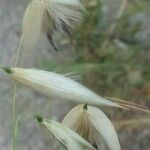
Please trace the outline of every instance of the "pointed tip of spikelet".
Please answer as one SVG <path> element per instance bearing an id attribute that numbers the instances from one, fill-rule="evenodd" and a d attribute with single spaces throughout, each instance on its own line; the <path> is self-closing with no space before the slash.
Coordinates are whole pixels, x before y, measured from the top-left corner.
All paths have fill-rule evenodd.
<path id="1" fill-rule="evenodd" d="M 2 68 L 6 73 L 11 74 L 12 73 L 12 69 L 8 67 L 2 67 Z"/>
<path id="2" fill-rule="evenodd" d="M 36 115 L 35 117 L 38 122 L 38 123 L 42 123 L 43 121 L 43 117 L 39 115 Z"/>

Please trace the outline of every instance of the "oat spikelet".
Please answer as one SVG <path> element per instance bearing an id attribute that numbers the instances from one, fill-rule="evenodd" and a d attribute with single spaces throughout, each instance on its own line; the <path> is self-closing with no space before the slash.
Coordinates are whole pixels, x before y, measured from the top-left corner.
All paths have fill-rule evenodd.
<path id="1" fill-rule="evenodd" d="M 54 121 L 41 118 L 43 117 L 37 116 L 37 119 L 40 124 L 41 125 L 46 128 L 49 133 L 61 144 L 61 147 L 67 150 L 95 150 L 93 146 L 92 148 L 92 145 L 91 145 L 76 133 L 72 130 L 64 126 L 61 123 Z"/>
<path id="2" fill-rule="evenodd" d="M 25 50 L 32 50 L 36 48 L 36 46 L 41 38 L 41 37 L 46 36 L 51 44 L 56 51 L 57 49 L 53 40 L 53 35 L 54 31 L 61 31 L 68 34 L 71 34 L 72 30 L 79 25 L 83 17 L 83 14 L 84 8 L 80 2 L 79 0 L 32 0 L 29 4 L 25 12 L 23 19 L 23 28 L 21 42 L 21 47 Z"/>
<path id="3" fill-rule="evenodd" d="M 99 109 L 95 107 L 86 105 L 78 105 L 69 112 L 63 120 L 62 124 L 70 128 L 76 132 L 85 139 L 92 145 L 96 148 L 100 149 L 100 146 L 101 140 L 104 140 L 110 150 L 121 150 L 118 138 L 115 130 L 112 124 L 106 115 Z"/>
<path id="4" fill-rule="evenodd" d="M 101 105 L 113 107 L 121 107 L 120 105 L 114 102 L 112 102 L 98 95 L 79 83 L 71 79 L 59 74 L 52 72 L 45 71 L 41 70 L 33 69 L 13 68 L 7 68 L 7 70 L 5 69 L 6 72 L 10 74 L 13 78 L 14 79 L 34 89 L 35 90 L 39 91 L 39 92 L 54 98 L 60 99 L 77 102 L 78 103 L 86 103 L 96 105 Z"/>

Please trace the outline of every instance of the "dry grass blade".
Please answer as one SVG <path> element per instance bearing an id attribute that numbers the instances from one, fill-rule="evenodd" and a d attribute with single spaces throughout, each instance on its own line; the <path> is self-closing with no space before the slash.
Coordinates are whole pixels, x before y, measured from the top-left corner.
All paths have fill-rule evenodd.
<path id="1" fill-rule="evenodd" d="M 133 119 L 127 120 L 117 121 L 113 122 L 114 125 L 117 130 L 121 129 L 122 128 L 134 128 L 138 127 L 142 125 L 149 125 L 150 127 L 150 118 L 143 118 L 141 119 Z"/>
<path id="2" fill-rule="evenodd" d="M 108 29 L 107 36 L 102 45 L 100 49 L 105 53 L 105 52 L 108 47 L 110 43 L 110 38 L 119 22 L 119 21 L 123 15 L 128 5 L 128 0 L 122 0 L 122 2 L 117 13 L 115 17 L 115 21 L 112 23 Z"/>

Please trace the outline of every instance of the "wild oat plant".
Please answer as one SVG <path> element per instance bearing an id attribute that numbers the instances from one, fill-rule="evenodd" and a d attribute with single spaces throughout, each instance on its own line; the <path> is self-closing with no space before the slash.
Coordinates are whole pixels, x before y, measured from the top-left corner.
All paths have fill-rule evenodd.
<path id="1" fill-rule="evenodd" d="M 15 67 L 7 67 L 0 65 L 1 69 L 11 76 L 13 80 L 17 81 L 31 88 L 48 96 L 52 96 L 61 100 L 72 101 L 80 104 L 71 110 L 64 118 L 62 122 L 58 122 L 51 119 L 51 120 L 46 119 L 41 116 L 37 115 L 36 118 L 38 123 L 47 130 L 47 132 L 57 140 L 60 145 L 60 149 L 73 150 L 95 150 L 101 149 L 100 144 L 102 139 L 104 140 L 110 150 L 121 150 L 117 134 L 111 122 L 108 118 L 103 112 L 103 111 L 96 107 L 102 105 L 110 107 L 126 108 L 132 105 L 125 103 L 121 101 L 117 101 L 113 102 L 98 95 L 79 83 L 63 75 L 52 72 L 45 71 L 36 69 L 32 69 L 18 68 L 18 62 L 21 50 L 26 51 L 31 51 L 35 49 L 38 43 L 42 36 L 47 37 L 54 50 L 58 50 L 53 39 L 53 35 L 57 32 L 61 32 L 69 36 L 71 35 L 73 29 L 75 29 L 79 25 L 82 20 L 84 15 L 86 15 L 86 10 L 83 6 L 79 0 L 32 0 L 29 4 L 24 15 L 23 20 L 23 25 L 22 34 L 18 48 L 17 56 L 16 58 Z M 13 122 L 14 126 L 13 131 L 14 135 L 12 149 L 16 150 L 16 131 L 18 120 L 16 117 L 16 85 L 14 86 L 13 107 Z"/>

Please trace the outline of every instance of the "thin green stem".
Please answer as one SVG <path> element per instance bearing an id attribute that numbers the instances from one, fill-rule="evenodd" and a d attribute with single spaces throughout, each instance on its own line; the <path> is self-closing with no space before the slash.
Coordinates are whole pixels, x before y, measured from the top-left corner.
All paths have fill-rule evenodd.
<path id="1" fill-rule="evenodd" d="M 16 128 L 17 130 L 16 125 L 16 114 L 17 116 L 16 111 L 16 98 L 17 86 L 15 82 L 13 89 L 13 93 L 12 106 L 12 113 L 13 117 L 12 115 L 13 123 L 13 150 L 16 150 L 16 145 L 17 139 L 16 132 L 17 134 Z M 15 61 L 15 67 L 18 67 L 19 60 L 21 49 L 22 37 L 20 41 L 17 49 L 17 53 Z"/>
<path id="2" fill-rule="evenodd" d="M 18 126 L 19 122 L 21 119 L 22 115 L 20 115 L 16 120 L 14 126 L 14 133 L 13 138 L 16 139 L 18 138 Z M 13 149 L 16 149 L 16 142 L 14 142 L 13 145 Z"/>
<path id="3" fill-rule="evenodd" d="M 18 46 L 17 53 L 15 61 L 15 67 L 18 67 L 19 59 L 21 51 L 21 49 L 22 37 L 21 39 Z"/>
<path id="4" fill-rule="evenodd" d="M 13 126 L 15 124 L 16 120 L 16 91 L 17 89 L 16 82 L 13 87 L 13 95 L 12 108 L 12 113 L 13 117 L 12 115 L 13 121 Z"/>

